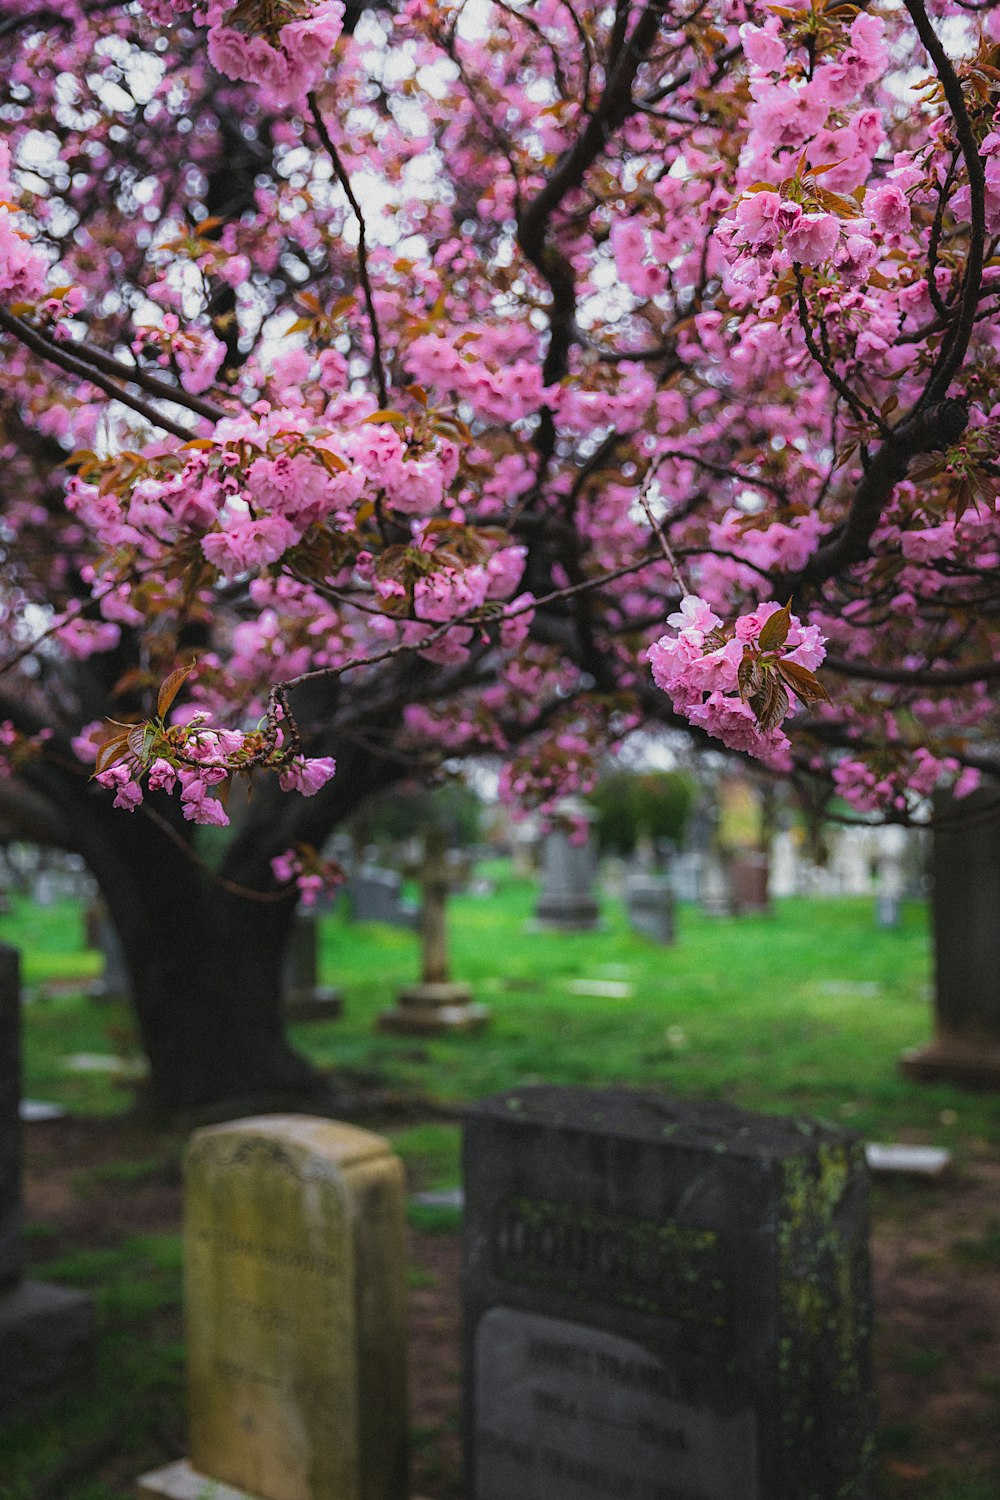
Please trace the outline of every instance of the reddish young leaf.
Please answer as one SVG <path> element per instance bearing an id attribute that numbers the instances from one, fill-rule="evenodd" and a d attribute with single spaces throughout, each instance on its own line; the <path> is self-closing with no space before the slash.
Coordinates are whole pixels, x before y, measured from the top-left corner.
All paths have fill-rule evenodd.
<path id="1" fill-rule="evenodd" d="M 830 702 L 830 696 L 826 689 L 812 671 L 798 664 L 785 659 L 777 663 L 777 670 L 787 684 L 803 702 L 808 703 L 819 701 Z"/>
<path id="2" fill-rule="evenodd" d="M 762 626 L 759 638 L 759 646 L 762 651 L 771 651 L 779 649 L 785 642 L 790 628 L 791 616 L 791 600 L 786 605 L 773 612 Z"/>
<path id="3" fill-rule="evenodd" d="M 171 672 L 164 680 L 160 688 L 157 699 L 157 714 L 160 719 L 164 718 L 172 705 L 183 683 L 193 670 L 196 663 L 192 662 L 185 667 L 178 668 Z"/>

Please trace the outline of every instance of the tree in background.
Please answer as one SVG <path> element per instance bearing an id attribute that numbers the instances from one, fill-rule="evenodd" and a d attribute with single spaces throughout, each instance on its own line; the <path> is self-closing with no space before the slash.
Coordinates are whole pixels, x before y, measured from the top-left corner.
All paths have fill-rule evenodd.
<path id="1" fill-rule="evenodd" d="M 629 856 L 643 839 L 650 840 L 655 847 L 665 839 L 680 844 L 698 789 L 691 775 L 682 772 L 617 770 L 603 775 L 587 799 L 598 813 L 597 836 L 601 850 Z"/>
<path id="2" fill-rule="evenodd" d="M 367 796 L 460 755 L 502 756 L 504 796 L 548 811 L 565 792 L 590 790 L 600 756 L 644 722 L 678 725 L 869 809 L 905 818 L 935 789 L 998 772 L 992 684 L 1000 671 L 996 447 L 1000 185 L 1000 7 L 948 1 L 767 7 L 737 1 L 407 0 L 395 10 L 342 8 L 338 0 L 63 0 L 6 0 L 0 7 L 0 321 L 4 474 L 1 731 L 11 774 L 5 786 L 89 862 L 122 936 L 155 1090 L 166 1103 L 195 1104 L 309 1080 L 282 1036 L 277 987 L 296 878 L 314 879 L 309 852 Z M 225 826 L 232 780 L 253 785 L 216 871 L 198 858 L 198 827 Z"/>

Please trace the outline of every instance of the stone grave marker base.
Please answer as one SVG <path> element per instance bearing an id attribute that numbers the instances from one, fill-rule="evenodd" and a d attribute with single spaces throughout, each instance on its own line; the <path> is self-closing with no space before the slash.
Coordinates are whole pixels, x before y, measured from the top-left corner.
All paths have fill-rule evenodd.
<path id="1" fill-rule="evenodd" d="M 342 992 L 334 987 L 317 986 L 311 993 L 294 995 L 286 998 L 283 1005 L 283 1013 L 286 1021 L 293 1022 L 340 1019 L 344 1009 L 344 1002 Z"/>
<path id="2" fill-rule="evenodd" d="M 93 1362 L 95 1343 L 93 1300 L 85 1292 L 28 1280 L 0 1293 L 0 1412 L 5 1420 L 29 1414 L 58 1396 L 74 1389 L 85 1379 Z"/>
<path id="3" fill-rule="evenodd" d="M 208 1496 L 213 1500 L 262 1500 L 248 1492 L 209 1478 L 193 1469 L 188 1460 L 180 1460 L 141 1477 L 136 1484 L 136 1493 L 140 1500 L 206 1500 Z M 416 1496 L 412 1500 L 422 1500 Z"/>
<path id="4" fill-rule="evenodd" d="M 1000 1047 L 995 1040 L 985 1039 L 978 1045 L 970 1039 L 939 1034 L 929 1045 L 904 1052 L 900 1059 L 900 1068 L 905 1076 L 921 1081 L 949 1081 L 971 1089 L 1000 1089 Z"/>
<path id="5" fill-rule="evenodd" d="M 448 982 L 424 982 L 407 987 L 399 993 L 396 1007 L 379 1015 L 377 1030 L 396 1034 L 421 1035 L 445 1032 L 473 1032 L 485 1029 L 492 1017 L 487 1006 L 473 1002 L 471 990 L 465 984 Z"/>

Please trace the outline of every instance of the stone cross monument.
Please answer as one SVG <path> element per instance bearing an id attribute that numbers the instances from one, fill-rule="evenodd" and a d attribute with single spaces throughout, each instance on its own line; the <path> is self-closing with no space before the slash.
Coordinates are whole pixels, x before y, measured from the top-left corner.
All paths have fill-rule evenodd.
<path id="1" fill-rule="evenodd" d="M 422 892 L 421 928 L 422 952 L 421 980 L 418 984 L 405 987 L 398 995 L 396 1007 L 379 1016 L 378 1030 L 407 1034 L 478 1030 L 488 1024 L 489 1012 L 485 1006 L 474 1003 L 471 990 L 466 984 L 451 981 L 446 922 L 447 899 L 453 882 L 453 872 L 447 859 L 447 844 L 444 830 L 433 828 L 426 833 L 424 859 L 417 872 Z"/>

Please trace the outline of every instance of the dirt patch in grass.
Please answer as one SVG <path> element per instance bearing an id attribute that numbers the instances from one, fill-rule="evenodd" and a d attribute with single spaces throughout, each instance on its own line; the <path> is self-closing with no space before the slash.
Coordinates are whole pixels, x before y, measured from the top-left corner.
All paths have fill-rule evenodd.
<path id="1" fill-rule="evenodd" d="M 1000 1493 L 1000 1158 L 984 1150 L 949 1181 L 931 1187 L 901 1183 L 876 1190 L 873 1242 L 877 1370 L 884 1495 L 893 1499 Z M 30 1268 L 80 1250 L 113 1249 L 136 1235 L 178 1232 L 181 1206 L 180 1141 L 176 1135 L 124 1121 L 90 1118 L 29 1124 L 25 1129 L 25 1255 Z M 428 1234 L 411 1228 L 409 1278 L 414 1492 L 436 1500 L 461 1500 L 460 1405 L 460 1244 L 456 1234 Z M 98 1481 L 109 1496 L 126 1495 L 136 1461 L 95 1449 L 93 1461 L 60 1488 L 60 1500 L 71 1500 Z M 153 1449 L 144 1450 L 141 1461 L 150 1467 L 177 1455 L 183 1440 L 183 1411 L 163 1411 Z M 148 1336 L 175 1339 L 180 1333 L 179 1314 L 159 1314 Z M 983 1488 L 962 1489 L 963 1476 L 973 1485 L 978 1475 Z"/>

